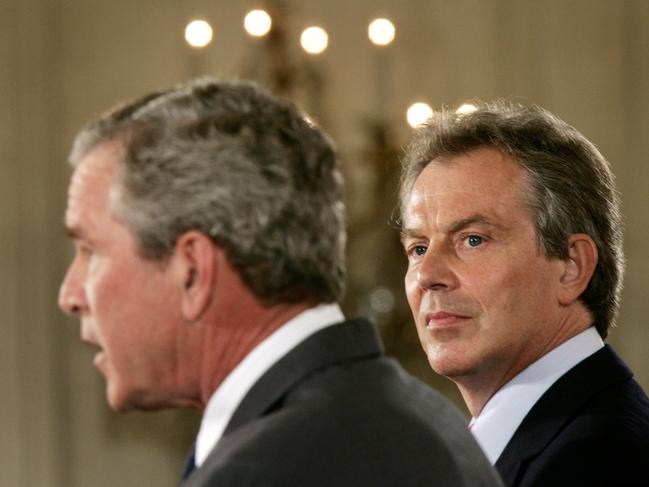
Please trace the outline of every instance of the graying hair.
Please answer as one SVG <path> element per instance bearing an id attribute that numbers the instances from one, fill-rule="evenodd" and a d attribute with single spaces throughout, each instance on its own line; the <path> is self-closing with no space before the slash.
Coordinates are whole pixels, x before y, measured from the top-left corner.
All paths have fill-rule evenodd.
<path id="1" fill-rule="evenodd" d="M 326 134 L 305 120 L 303 115 L 291 104 L 278 100 L 253 83 L 201 79 L 161 92 L 152 93 L 110 111 L 84 128 L 76 137 L 70 157 L 73 167 L 96 145 L 109 141 L 120 140 L 122 151 L 112 192 L 112 211 L 135 235 L 140 254 L 147 259 L 162 260 L 171 255 L 178 237 L 188 230 L 200 230 L 226 251 L 229 260 L 255 295 L 267 304 L 304 301 L 333 302 L 340 298 L 344 285 L 344 258 L 345 236 L 342 174 L 332 145 Z"/>
<path id="2" fill-rule="evenodd" d="M 568 258 L 568 239 L 571 234 L 582 233 L 589 235 L 597 246 L 599 257 L 596 268 L 587 288 L 580 297 L 593 316 L 595 326 L 602 337 L 606 337 L 610 326 L 614 324 L 618 312 L 624 267 L 621 218 L 618 197 L 614 184 L 614 178 L 608 163 L 593 144 L 575 129 L 539 106 L 525 106 L 499 100 L 494 102 L 478 104 L 476 111 L 460 114 L 447 110 L 438 111 L 423 125 L 416 130 L 405 152 L 400 190 L 401 218 L 402 222 L 405 202 L 421 172 L 432 161 L 461 155 L 482 147 L 493 147 L 516 161 L 527 172 L 531 190 L 528 203 L 534 216 L 539 248 L 547 258 Z"/>

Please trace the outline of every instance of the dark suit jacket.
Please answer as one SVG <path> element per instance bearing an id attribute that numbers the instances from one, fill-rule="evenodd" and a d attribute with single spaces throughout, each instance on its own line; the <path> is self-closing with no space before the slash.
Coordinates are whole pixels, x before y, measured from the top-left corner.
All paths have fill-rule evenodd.
<path id="1" fill-rule="evenodd" d="M 608 345 L 577 365 L 558 380 L 531 409 L 495 464 L 508 486 L 649 486 L 649 399 L 632 377 L 632 373 Z"/>
<path id="2" fill-rule="evenodd" d="M 305 340 L 261 377 L 246 396 L 232 418 L 223 436 L 202 466 L 183 483 L 182 487 L 227 486 L 300 486 L 364 486 L 373 487 L 485 486 L 500 485 L 497 475 L 469 434 L 464 420 L 448 401 L 406 373 L 392 360 L 384 356 L 374 328 L 365 320 L 359 319 L 323 329 Z"/>

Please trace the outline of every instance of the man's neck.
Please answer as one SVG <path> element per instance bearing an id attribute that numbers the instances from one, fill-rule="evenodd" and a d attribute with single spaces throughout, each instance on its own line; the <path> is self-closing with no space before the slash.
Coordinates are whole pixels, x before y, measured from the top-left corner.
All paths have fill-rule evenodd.
<path id="1" fill-rule="evenodd" d="M 210 328 L 203 343 L 202 364 L 201 400 L 199 409 L 203 411 L 213 393 L 236 366 L 260 343 L 291 319 L 310 307 L 312 303 L 303 302 L 299 303 L 279 304 L 268 307 L 263 306 L 256 302 L 241 305 L 229 315 L 225 331 L 218 321 Z"/>

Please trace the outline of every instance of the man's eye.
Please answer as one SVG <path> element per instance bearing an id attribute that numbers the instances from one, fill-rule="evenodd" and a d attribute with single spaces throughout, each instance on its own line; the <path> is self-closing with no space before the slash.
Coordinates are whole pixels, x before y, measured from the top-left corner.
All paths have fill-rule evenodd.
<path id="1" fill-rule="evenodd" d="M 423 256 L 426 252 L 426 247 L 421 245 L 418 245 L 413 248 L 413 253 L 418 256 Z"/>
<path id="2" fill-rule="evenodd" d="M 480 236 L 476 235 L 470 235 L 465 238 L 465 240 L 466 244 L 470 247 L 477 247 L 481 245 L 484 241 L 484 238 Z"/>

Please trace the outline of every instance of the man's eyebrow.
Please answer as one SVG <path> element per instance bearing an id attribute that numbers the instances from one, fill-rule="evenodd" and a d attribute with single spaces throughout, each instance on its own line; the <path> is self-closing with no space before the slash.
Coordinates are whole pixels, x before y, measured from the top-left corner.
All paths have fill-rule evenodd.
<path id="1" fill-rule="evenodd" d="M 476 224 L 486 225 L 492 227 L 499 229 L 502 227 L 486 217 L 481 214 L 475 214 L 461 219 L 452 223 L 449 228 L 449 233 L 455 233 L 471 225 Z"/>
<path id="2" fill-rule="evenodd" d="M 65 234 L 71 239 L 74 240 L 78 240 L 82 238 L 82 234 L 81 230 L 77 227 L 68 225 L 65 221 L 63 225 Z"/>
<path id="3" fill-rule="evenodd" d="M 419 230 L 411 228 L 406 228 L 402 227 L 400 230 L 400 238 L 402 241 L 407 238 L 416 238 L 420 236 L 421 236 L 421 232 Z"/>
<path id="4" fill-rule="evenodd" d="M 476 224 L 486 225 L 498 229 L 502 229 L 502 226 L 494 222 L 481 214 L 475 214 L 451 223 L 448 229 L 448 233 L 455 233 L 471 225 Z M 407 238 L 417 238 L 422 236 L 421 230 L 414 228 L 402 227 L 400 231 L 400 238 L 402 241 Z"/>

